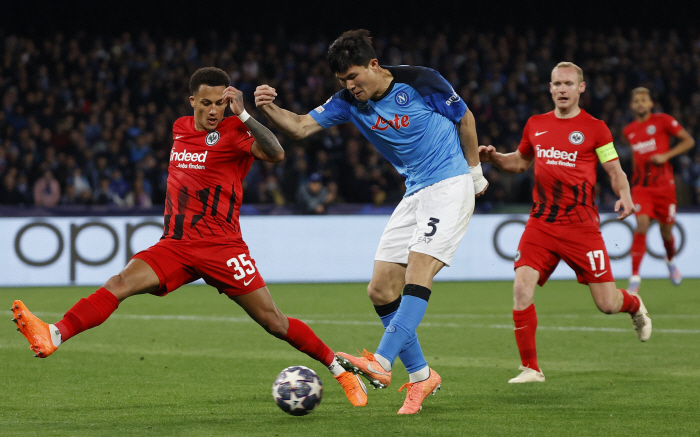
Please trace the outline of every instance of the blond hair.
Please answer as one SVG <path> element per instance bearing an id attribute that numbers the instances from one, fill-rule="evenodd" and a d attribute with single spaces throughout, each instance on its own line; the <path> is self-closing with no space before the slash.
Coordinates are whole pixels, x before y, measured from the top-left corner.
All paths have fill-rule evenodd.
<path id="1" fill-rule="evenodd" d="M 571 62 L 559 62 L 554 68 L 553 70 L 559 68 L 574 68 L 577 73 L 577 76 L 579 83 L 584 82 L 583 72 L 581 68 L 575 64 Z"/>
<path id="2" fill-rule="evenodd" d="M 638 94 L 647 94 L 647 95 L 651 100 L 651 96 L 650 91 L 648 88 L 644 87 L 636 87 L 638 88 L 634 88 L 631 92 L 631 97 L 633 98 Z"/>

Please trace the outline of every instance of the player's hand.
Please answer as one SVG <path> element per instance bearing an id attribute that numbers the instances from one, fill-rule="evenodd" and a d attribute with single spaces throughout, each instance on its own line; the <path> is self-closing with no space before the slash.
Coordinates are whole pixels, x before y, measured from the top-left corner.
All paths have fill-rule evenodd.
<path id="1" fill-rule="evenodd" d="M 652 155 L 649 160 L 652 164 L 657 165 L 661 165 L 667 162 L 669 160 L 668 159 L 665 154 L 655 154 L 657 155 Z"/>
<path id="2" fill-rule="evenodd" d="M 622 220 L 628 217 L 634 213 L 635 209 L 634 203 L 631 198 L 625 198 L 620 199 L 616 202 L 614 210 L 618 213 L 618 220 Z"/>
<path id="3" fill-rule="evenodd" d="M 239 115 L 245 110 L 243 102 L 243 96 L 242 92 L 231 86 L 228 86 L 224 91 L 222 97 L 224 103 L 228 103 L 234 115 Z"/>
<path id="4" fill-rule="evenodd" d="M 496 149 L 494 146 L 490 145 L 486 146 L 482 145 L 478 147 L 479 157 L 480 161 L 483 162 L 491 162 L 491 154 L 496 153 Z"/>
<path id="5" fill-rule="evenodd" d="M 260 108 L 268 105 L 272 103 L 277 95 L 276 90 L 268 85 L 261 85 L 256 88 L 254 94 L 256 107 Z"/>

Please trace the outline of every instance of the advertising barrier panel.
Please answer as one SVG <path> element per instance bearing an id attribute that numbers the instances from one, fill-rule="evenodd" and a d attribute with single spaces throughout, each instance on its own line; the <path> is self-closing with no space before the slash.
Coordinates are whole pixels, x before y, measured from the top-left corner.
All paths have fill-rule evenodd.
<path id="1" fill-rule="evenodd" d="M 20 218 L 0 218 L 0 282 L 2 286 L 79 285 L 101 285 L 111 276 L 118 273 L 133 254 L 156 243 L 162 234 L 162 217 L 24 217 Z M 372 216 L 244 216 L 240 219 L 244 238 L 261 273 L 267 282 L 367 282 L 371 277 L 376 247 L 389 215 Z M 475 215 L 450 267 L 443 268 L 435 279 L 439 281 L 488 280 L 513 280 L 513 260 L 528 215 L 519 215 Z M 601 227 L 616 279 L 627 279 L 631 272 L 630 251 L 634 218 L 619 222 L 612 214 L 602 214 Z M 693 243 L 700 240 L 700 214 L 678 214 L 674 232 L 679 251 L 677 263 L 684 277 L 700 277 L 700 245 Z M 649 252 L 642 264 L 641 273 L 644 278 L 661 278 L 669 276 L 663 258 L 665 251 L 656 225 L 652 225 L 648 235 Z M 562 261 L 551 279 L 575 279 L 573 271 Z M 222 254 L 222 263 L 230 257 Z"/>

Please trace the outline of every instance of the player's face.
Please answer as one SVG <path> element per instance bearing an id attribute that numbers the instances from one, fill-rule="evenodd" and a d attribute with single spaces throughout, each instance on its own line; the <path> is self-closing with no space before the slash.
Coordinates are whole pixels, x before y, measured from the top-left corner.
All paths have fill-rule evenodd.
<path id="1" fill-rule="evenodd" d="M 378 61 L 374 59 L 366 66 L 353 66 L 346 71 L 341 73 L 335 73 L 343 87 L 349 90 L 358 101 L 364 102 L 370 99 L 376 94 L 378 78 Z"/>
<path id="2" fill-rule="evenodd" d="M 577 107 L 579 103 L 580 95 L 585 89 L 585 82 L 579 82 L 577 71 L 570 66 L 565 68 L 555 68 L 552 72 L 550 86 L 550 91 L 556 107 L 561 111 L 567 111 L 572 108 Z"/>
<path id="3" fill-rule="evenodd" d="M 647 93 L 642 92 L 640 93 L 636 93 L 632 98 L 630 107 L 634 112 L 636 116 L 640 117 L 644 117 L 650 112 L 653 107 L 653 102 L 650 97 Z"/>
<path id="4" fill-rule="evenodd" d="M 210 86 L 203 83 L 190 99 L 191 106 L 194 108 L 195 130 L 206 130 L 210 131 L 215 130 L 223 118 L 226 107 L 222 97 L 225 86 Z"/>

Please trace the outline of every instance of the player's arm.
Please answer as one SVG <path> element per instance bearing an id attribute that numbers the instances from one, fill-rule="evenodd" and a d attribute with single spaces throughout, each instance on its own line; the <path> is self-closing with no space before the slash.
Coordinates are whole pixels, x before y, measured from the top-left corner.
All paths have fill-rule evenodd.
<path id="1" fill-rule="evenodd" d="M 224 103 L 228 102 L 230 107 L 234 114 L 239 117 L 249 130 L 255 140 L 251 147 L 251 154 L 258 159 L 274 163 L 281 161 L 284 157 L 284 150 L 274 134 L 266 127 L 261 124 L 247 113 L 244 108 L 242 92 L 230 86 L 224 90 L 223 97 Z"/>
<path id="2" fill-rule="evenodd" d="M 614 192 L 619 198 L 615 205 L 615 210 L 619 215 L 618 219 L 623 219 L 634 213 L 634 204 L 632 200 L 630 188 L 626 174 L 622 169 L 613 142 L 609 143 L 595 149 L 596 153 L 603 168 L 609 176 L 612 188 Z"/>
<path id="3" fill-rule="evenodd" d="M 308 114 L 303 115 L 299 115 L 281 108 L 273 103 L 277 94 L 275 89 L 267 85 L 262 85 L 257 87 L 254 94 L 256 107 L 263 112 L 270 121 L 282 132 L 294 140 L 299 140 L 304 138 L 323 129 L 321 125 Z"/>
<path id="4" fill-rule="evenodd" d="M 619 198 L 615 205 L 615 210 L 619 215 L 618 219 L 623 219 L 634 213 L 634 204 L 632 200 L 629 183 L 627 177 L 620 164 L 619 159 L 615 159 L 610 161 L 602 163 L 603 168 L 609 176 L 612 189 Z"/>
<path id="5" fill-rule="evenodd" d="M 470 168 L 474 181 L 476 197 L 484 194 L 488 187 L 488 181 L 483 177 L 483 173 L 480 164 L 478 142 L 474 116 L 468 108 L 458 124 L 458 133 L 462 150 Z"/>
<path id="6" fill-rule="evenodd" d="M 479 146 L 478 149 L 480 160 L 482 162 L 490 162 L 495 166 L 503 171 L 511 173 L 521 173 L 526 171 L 531 166 L 534 161 L 534 155 L 524 155 L 518 149 L 514 152 L 505 154 L 496 151 L 495 147 L 491 145 L 487 146 Z"/>
<path id="7" fill-rule="evenodd" d="M 686 153 L 694 147 L 695 141 L 693 137 L 683 128 L 675 135 L 680 141 L 667 152 L 651 156 L 650 161 L 656 165 L 660 165 L 668 161 L 674 157 Z"/>

